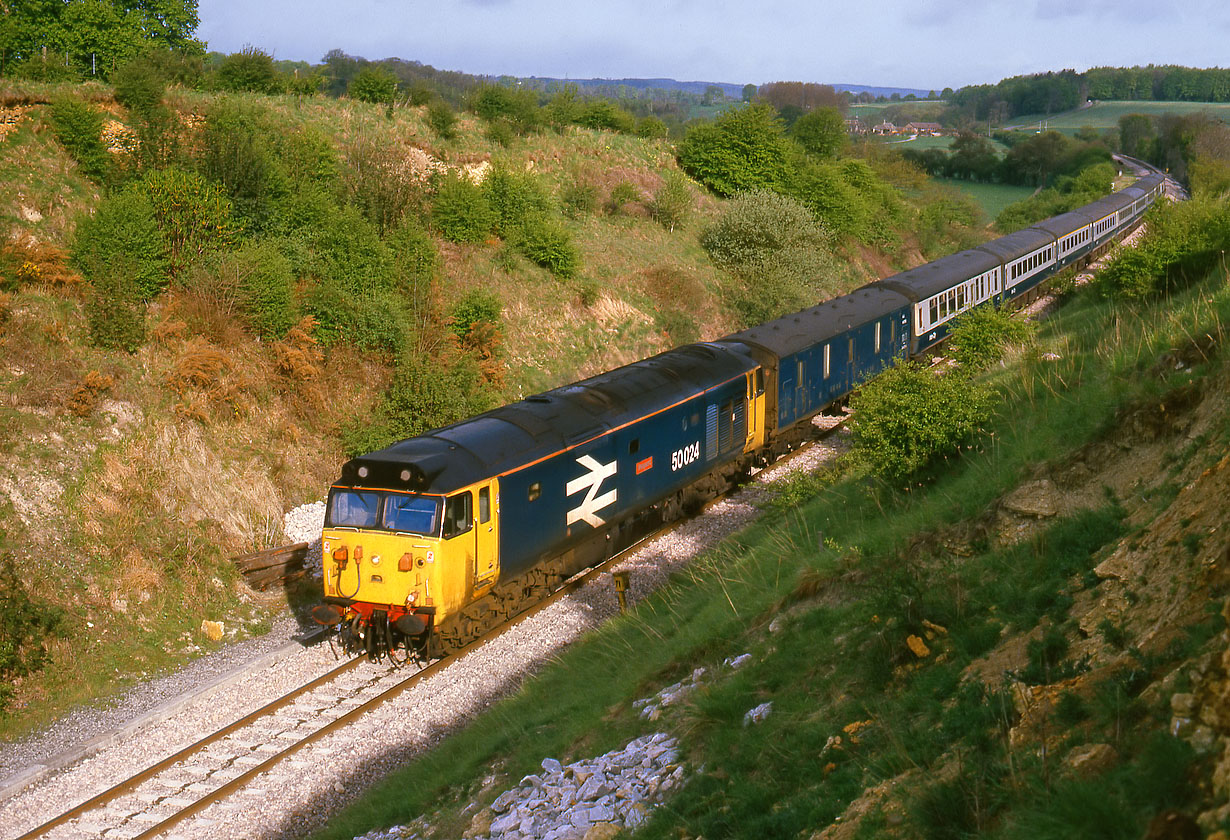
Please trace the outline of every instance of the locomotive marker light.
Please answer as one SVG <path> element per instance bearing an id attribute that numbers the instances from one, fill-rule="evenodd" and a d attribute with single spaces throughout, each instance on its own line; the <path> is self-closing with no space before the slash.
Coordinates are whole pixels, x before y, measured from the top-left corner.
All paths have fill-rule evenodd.
<path id="1" fill-rule="evenodd" d="M 629 572 L 625 570 L 612 572 L 612 577 L 615 587 L 621 614 L 625 614 L 627 610 L 626 592 L 628 588 L 629 580 Z"/>

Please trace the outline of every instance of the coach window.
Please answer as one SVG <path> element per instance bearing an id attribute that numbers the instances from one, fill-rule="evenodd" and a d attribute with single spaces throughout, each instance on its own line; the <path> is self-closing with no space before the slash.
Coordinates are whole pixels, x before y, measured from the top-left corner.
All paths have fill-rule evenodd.
<path id="1" fill-rule="evenodd" d="M 877 355 L 881 350 L 881 342 L 882 324 L 878 320 L 875 324 L 874 337 L 874 351 Z"/>
<path id="2" fill-rule="evenodd" d="M 831 348 L 829 344 L 825 344 L 823 352 L 823 376 L 825 379 L 829 378 L 831 366 L 830 362 L 831 356 Z"/>
<path id="3" fill-rule="evenodd" d="M 471 493 L 466 491 L 446 500 L 444 538 L 450 538 L 468 532 L 473 526 Z"/>

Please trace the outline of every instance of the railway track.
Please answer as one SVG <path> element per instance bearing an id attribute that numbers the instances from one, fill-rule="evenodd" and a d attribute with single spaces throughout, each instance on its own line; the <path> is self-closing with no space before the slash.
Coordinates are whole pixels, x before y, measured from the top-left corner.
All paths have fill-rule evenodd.
<path id="1" fill-rule="evenodd" d="M 381 667 L 379 671 L 356 671 L 368 658 L 359 656 L 189 746 L 17 838 L 23 840 L 38 838 L 102 837 L 147 840 L 162 835 L 186 819 L 229 796 L 276 765 L 397 696 L 509 628 L 553 604 L 619 560 L 617 556 L 572 579 L 554 593 L 449 657 L 434 661 L 407 674 L 405 668 Z"/>

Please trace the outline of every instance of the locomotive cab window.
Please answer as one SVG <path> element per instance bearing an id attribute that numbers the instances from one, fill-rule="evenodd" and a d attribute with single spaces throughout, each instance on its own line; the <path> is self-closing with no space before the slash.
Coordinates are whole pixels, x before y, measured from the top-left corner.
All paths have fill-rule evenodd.
<path id="1" fill-rule="evenodd" d="M 329 524 L 338 527 L 369 528 L 377 525 L 381 494 L 373 492 L 351 491 L 339 491 L 333 493 L 329 503 L 328 518 Z"/>
<path id="2" fill-rule="evenodd" d="M 444 530 L 444 538 L 450 538 L 472 530 L 473 524 L 471 493 L 467 491 L 446 499 Z"/>
<path id="3" fill-rule="evenodd" d="M 390 494 L 386 499 L 383 518 L 383 527 L 388 530 L 425 535 L 435 535 L 439 529 L 440 515 L 440 499 L 412 495 Z"/>

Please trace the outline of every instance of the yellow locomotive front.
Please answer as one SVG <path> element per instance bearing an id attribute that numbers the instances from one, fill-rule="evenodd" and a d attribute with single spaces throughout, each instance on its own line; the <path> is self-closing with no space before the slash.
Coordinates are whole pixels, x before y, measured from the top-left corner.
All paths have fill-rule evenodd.
<path id="1" fill-rule="evenodd" d="M 324 603 L 315 609 L 315 618 L 322 624 L 339 626 L 342 642 L 349 651 L 365 651 L 374 658 L 402 647 L 414 654 L 424 652 L 435 627 L 455 615 L 462 607 L 495 581 L 498 569 L 493 550 L 481 551 L 479 533 L 494 536 L 493 482 L 448 495 L 440 495 L 374 487 L 334 485 L 329 494 L 322 545 Z"/>

